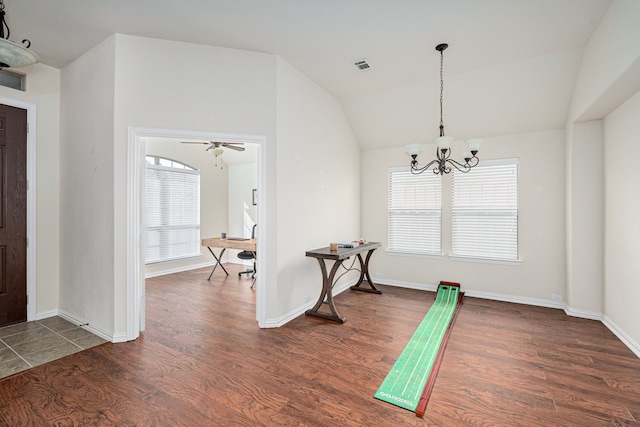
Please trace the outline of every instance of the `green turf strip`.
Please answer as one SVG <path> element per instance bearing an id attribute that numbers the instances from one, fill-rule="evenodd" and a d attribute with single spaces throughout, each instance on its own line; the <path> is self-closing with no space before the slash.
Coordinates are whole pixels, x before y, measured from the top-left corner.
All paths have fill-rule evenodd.
<path id="1" fill-rule="evenodd" d="M 376 393 L 374 397 L 378 399 L 412 411 L 416 409 L 444 337 L 457 305 L 459 290 L 457 286 L 439 285 L 436 300 L 422 321 Z"/>

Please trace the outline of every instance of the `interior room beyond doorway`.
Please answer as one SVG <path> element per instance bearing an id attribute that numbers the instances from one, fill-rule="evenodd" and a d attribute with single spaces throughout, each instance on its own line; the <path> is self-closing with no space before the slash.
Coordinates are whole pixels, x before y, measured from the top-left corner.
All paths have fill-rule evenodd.
<path id="1" fill-rule="evenodd" d="M 213 259 L 204 246 L 199 248 L 201 254 L 181 260 L 175 260 L 146 269 L 143 248 L 145 213 L 144 188 L 147 147 L 160 140 L 171 140 L 165 141 L 171 156 L 180 156 L 179 150 L 189 149 L 193 158 L 181 161 L 200 170 L 203 175 L 202 179 L 207 190 L 201 187 L 201 193 L 211 193 L 219 202 L 216 207 L 200 211 L 200 240 L 209 236 L 219 236 L 223 232 L 244 234 L 245 213 L 257 223 L 265 216 L 264 210 L 260 211 L 260 188 L 266 174 L 265 156 L 266 140 L 265 136 L 237 134 L 207 133 L 198 131 L 142 128 L 130 128 L 128 155 L 129 163 L 128 190 L 129 194 L 127 239 L 132 255 L 128 260 L 127 291 L 128 306 L 127 327 L 127 340 L 135 339 L 145 328 L 145 287 L 144 278 L 213 265 Z M 235 161 L 226 150 L 218 160 L 206 151 L 206 145 L 190 144 L 180 144 L 180 141 L 206 141 L 219 140 L 243 143 L 245 159 Z M 229 191 L 229 184 L 246 178 L 251 175 L 255 180 L 241 184 L 251 186 L 250 191 L 240 197 L 244 200 L 238 210 L 240 215 L 230 213 L 230 205 L 235 203 L 233 194 L 237 191 Z M 265 293 L 256 288 L 256 318 L 262 328 L 266 322 L 264 318 Z M 242 225 L 238 232 L 229 221 L 230 214 L 235 217 L 235 222 Z M 259 248 L 264 242 L 264 230 L 258 227 Z M 234 258 L 236 254 L 229 254 L 229 261 L 240 262 Z M 224 176 L 222 184 L 213 178 Z M 260 263 L 261 256 L 259 250 L 256 260 Z M 263 273 L 258 273 L 258 281 Z M 143 239 L 135 239 L 141 235 Z"/>

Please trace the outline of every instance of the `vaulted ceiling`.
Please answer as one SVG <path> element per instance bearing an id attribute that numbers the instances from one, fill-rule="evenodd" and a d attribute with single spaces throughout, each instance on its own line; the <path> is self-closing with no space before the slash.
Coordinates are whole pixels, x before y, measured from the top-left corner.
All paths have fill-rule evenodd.
<path id="1" fill-rule="evenodd" d="M 380 148 L 430 140 L 438 130 L 439 54 L 433 49 L 438 43 L 447 42 L 450 46 L 445 53 L 445 123 L 461 137 L 494 135 L 562 127 L 566 119 L 583 49 L 613 0 L 218 0 L 55 0 L 4 0 L 12 41 L 28 38 L 44 64 L 61 68 L 112 34 L 119 33 L 277 54 L 340 100 L 362 149 Z M 365 72 L 358 71 L 351 63 L 365 58 L 372 68 Z M 167 67 L 189 65 L 176 63 L 167 57 Z"/>

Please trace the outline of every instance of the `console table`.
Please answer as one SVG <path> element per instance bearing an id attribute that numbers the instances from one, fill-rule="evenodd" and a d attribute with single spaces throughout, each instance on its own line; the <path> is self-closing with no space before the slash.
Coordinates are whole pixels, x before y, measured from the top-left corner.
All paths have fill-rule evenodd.
<path id="1" fill-rule="evenodd" d="M 370 258 L 374 250 L 382 245 L 378 242 L 364 243 L 352 248 L 339 248 L 332 252 L 329 247 L 308 251 L 304 254 L 308 257 L 312 257 L 317 259 L 319 263 L 322 275 L 322 291 L 318 300 L 314 307 L 306 311 L 305 314 L 343 323 L 347 320 L 338 314 L 333 299 L 333 290 L 335 274 L 344 261 L 353 256 L 357 256 L 360 266 L 360 277 L 356 284 L 350 287 L 350 289 L 360 291 L 381 294 L 382 292 L 376 288 L 371 278 L 368 268 Z M 319 309 L 325 302 L 329 307 L 331 314 L 320 312 Z M 334 264 L 328 274 L 325 260 L 333 260 Z M 368 287 L 360 287 L 365 282 L 365 276 Z M 365 259 L 363 262 L 362 253 L 367 252 Z"/>

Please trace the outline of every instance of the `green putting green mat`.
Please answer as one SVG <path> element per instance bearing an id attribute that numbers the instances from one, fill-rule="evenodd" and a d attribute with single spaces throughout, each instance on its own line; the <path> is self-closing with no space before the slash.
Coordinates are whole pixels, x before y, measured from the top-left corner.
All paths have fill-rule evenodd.
<path id="1" fill-rule="evenodd" d="M 374 396 L 378 399 L 415 412 L 439 351 L 444 337 L 450 324 L 458 303 L 460 287 L 440 284 L 437 292 L 436 299 L 408 343 Z"/>

